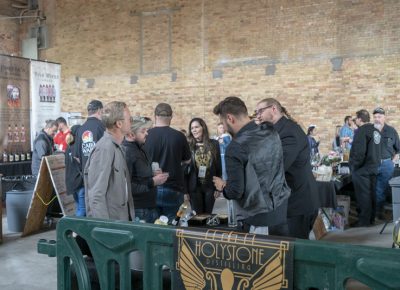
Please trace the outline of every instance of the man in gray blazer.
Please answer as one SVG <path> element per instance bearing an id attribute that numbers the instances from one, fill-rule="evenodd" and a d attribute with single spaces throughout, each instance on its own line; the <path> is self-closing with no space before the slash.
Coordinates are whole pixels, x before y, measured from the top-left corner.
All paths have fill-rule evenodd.
<path id="1" fill-rule="evenodd" d="M 135 220 L 134 211 L 133 200 L 131 192 L 131 186 L 130 177 L 124 154 L 121 145 L 125 135 L 130 132 L 131 120 L 130 112 L 126 104 L 122 102 L 115 101 L 106 105 L 102 117 L 102 121 L 107 129 L 104 135 L 96 144 L 94 148 L 91 152 L 84 171 L 85 195 L 87 216 L 97 218 L 121 220 Z"/>

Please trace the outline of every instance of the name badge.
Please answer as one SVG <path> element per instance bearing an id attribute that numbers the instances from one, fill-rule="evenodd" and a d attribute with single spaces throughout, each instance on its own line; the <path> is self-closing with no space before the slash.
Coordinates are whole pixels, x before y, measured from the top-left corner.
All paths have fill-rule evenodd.
<path id="1" fill-rule="evenodd" d="M 198 177 L 201 178 L 205 178 L 206 174 L 207 167 L 205 166 L 200 166 L 199 169 Z"/>

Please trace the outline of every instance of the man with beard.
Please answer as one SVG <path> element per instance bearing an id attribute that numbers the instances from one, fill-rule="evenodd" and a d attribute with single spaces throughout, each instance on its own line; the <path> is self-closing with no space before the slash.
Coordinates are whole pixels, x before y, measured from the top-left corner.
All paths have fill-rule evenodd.
<path id="1" fill-rule="evenodd" d="M 312 172 L 310 160 L 310 152 L 307 137 L 301 128 L 291 117 L 283 106 L 275 98 L 268 98 L 258 102 L 256 112 L 255 110 L 256 118 L 259 122 L 268 122 L 272 123 L 279 136 L 282 143 L 284 164 L 285 176 L 287 182 L 292 191 L 289 198 L 288 209 L 288 224 L 290 236 L 307 240 L 318 212 L 318 208 L 320 203 L 316 186 L 316 182 Z"/>
<path id="2" fill-rule="evenodd" d="M 382 138 L 382 152 L 381 161 L 378 170 L 376 185 L 376 196 L 377 218 L 384 219 L 383 212 L 383 206 L 385 202 L 386 198 L 385 193 L 388 186 L 388 182 L 392 177 L 394 170 L 394 162 L 397 162 L 399 158 L 400 144 L 399 137 L 397 131 L 393 127 L 386 124 L 385 119 L 385 111 L 382 107 L 377 107 L 373 112 L 374 122 L 374 126 L 380 131 Z"/>
<path id="3" fill-rule="evenodd" d="M 225 198 L 233 200 L 237 210 L 238 230 L 257 234 L 288 235 L 287 222 L 287 202 L 290 194 L 290 190 L 285 180 L 282 148 L 279 136 L 270 123 L 257 124 L 250 120 L 246 106 L 240 98 L 232 96 L 225 99 L 214 108 L 214 114 L 218 115 L 225 129 L 232 135 L 233 139 L 226 149 L 225 157 L 227 176 L 227 182 L 218 177 L 213 178 L 216 189 L 223 192 Z"/>

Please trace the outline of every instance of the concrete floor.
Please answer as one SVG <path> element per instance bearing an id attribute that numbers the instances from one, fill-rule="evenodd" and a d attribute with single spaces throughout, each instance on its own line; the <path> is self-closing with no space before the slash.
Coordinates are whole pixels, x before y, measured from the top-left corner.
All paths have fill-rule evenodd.
<path id="1" fill-rule="evenodd" d="M 57 289 L 56 267 L 56 258 L 50 258 L 45 255 L 37 254 L 37 243 L 39 239 L 56 239 L 56 233 L 54 228 L 49 228 L 45 231 L 28 237 L 21 238 L 19 233 L 12 233 L 8 232 L 6 219 L 3 215 L 3 244 L 0 245 L 0 290 L 21 290 L 25 289 L 36 290 L 53 290 Z M 382 235 L 379 234 L 383 224 L 367 228 L 354 228 L 348 229 L 342 232 L 331 232 L 322 238 L 324 241 L 328 241 L 390 248 L 392 243 L 392 234 L 393 224 L 389 224 Z M 370 289 L 360 285 L 356 282 L 352 282 L 348 284 L 348 289 Z"/>

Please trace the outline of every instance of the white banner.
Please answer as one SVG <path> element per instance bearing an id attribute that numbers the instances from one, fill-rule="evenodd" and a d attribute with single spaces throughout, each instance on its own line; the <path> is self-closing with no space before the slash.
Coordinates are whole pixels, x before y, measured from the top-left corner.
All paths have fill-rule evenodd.
<path id="1" fill-rule="evenodd" d="M 59 64 L 50 63 L 32 60 L 30 68 L 30 92 L 32 105 L 31 120 L 31 137 L 32 143 L 39 131 L 44 128 L 45 121 L 51 119 L 56 119 L 61 116 L 61 102 L 60 98 L 61 76 L 61 65 Z"/>

